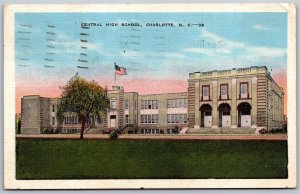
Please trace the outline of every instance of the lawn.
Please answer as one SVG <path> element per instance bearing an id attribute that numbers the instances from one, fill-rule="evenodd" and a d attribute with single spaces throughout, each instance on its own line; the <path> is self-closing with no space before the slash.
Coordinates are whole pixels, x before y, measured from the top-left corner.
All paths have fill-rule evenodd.
<path id="1" fill-rule="evenodd" d="M 131 141 L 75 140 L 24 140 L 17 140 L 16 150 L 17 154 L 16 161 L 16 179 L 23 179 L 116 179 L 120 178 L 124 179 L 129 178 L 287 178 L 287 141 Z"/>

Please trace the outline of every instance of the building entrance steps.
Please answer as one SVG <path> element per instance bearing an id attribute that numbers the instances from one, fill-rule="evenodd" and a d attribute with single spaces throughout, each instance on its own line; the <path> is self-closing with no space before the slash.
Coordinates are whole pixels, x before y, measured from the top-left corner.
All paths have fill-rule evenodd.
<path id="1" fill-rule="evenodd" d="M 185 134 L 189 128 L 187 127 L 183 127 L 181 131 L 180 130 L 180 134 Z"/>
<path id="2" fill-rule="evenodd" d="M 256 129 L 254 128 L 190 128 L 185 132 L 188 134 L 255 134 Z"/>

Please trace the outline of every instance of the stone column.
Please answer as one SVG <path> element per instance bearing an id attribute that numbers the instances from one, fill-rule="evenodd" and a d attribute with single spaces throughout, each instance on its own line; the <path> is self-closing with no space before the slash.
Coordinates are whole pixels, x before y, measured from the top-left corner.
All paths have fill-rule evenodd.
<path id="1" fill-rule="evenodd" d="M 257 77 L 255 76 L 256 77 L 252 77 L 252 82 L 251 87 L 252 85 L 251 91 L 251 95 L 250 97 L 252 98 L 252 102 L 251 107 L 252 105 L 251 114 L 251 128 L 256 128 L 257 126 Z"/>
<path id="2" fill-rule="evenodd" d="M 232 85 L 230 97 L 231 99 L 231 128 L 237 128 L 237 114 L 238 116 L 237 111 L 237 89 L 236 78 L 233 78 L 232 81 Z"/>
<path id="3" fill-rule="evenodd" d="M 195 85 L 194 81 L 189 80 L 188 83 L 189 84 L 188 87 L 188 126 L 191 128 L 193 128 L 195 124 Z"/>
<path id="4" fill-rule="evenodd" d="M 194 128 L 200 128 L 200 118 L 199 107 L 200 101 L 199 103 L 200 99 L 200 86 L 199 81 L 196 81 L 195 84 L 195 124 Z"/>
<path id="5" fill-rule="evenodd" d="M 218 112 L 218 82 L 217 80 L 213 80 L 212 83 L 211 93 L 212 101 L 212 128 L 218 128 L 219 119 L 218 116 L 219 115 Z"/>

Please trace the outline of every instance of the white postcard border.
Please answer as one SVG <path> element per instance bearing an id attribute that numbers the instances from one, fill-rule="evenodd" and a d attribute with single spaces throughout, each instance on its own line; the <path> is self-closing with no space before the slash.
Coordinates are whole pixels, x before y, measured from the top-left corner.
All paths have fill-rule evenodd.
<path id="1" fill-rule="evenodd" d="M 297 172 L 296 163 L 296 66 L 296 9 L 294 4 L 282 3 L 284 4 L 98 4 L 94 5 L 84 4 L 72 4 L 66 5 L 42 4 L 44 5 L 31 4 L 5 5 L 4 16 L 4 185 L 6 189 L 118 189 L 163 188 L 292 188 L 296 187 L 296 177 Z M 288 99 L 288 172 L 288 179 L 109 179 L 68 180 L 16 180 L 15 175 L 15 83 L 14 38 L 14 14 L 18 12 L 288 12 L 288 74 L 287 79 L 288 87 L 287 91 Z"/>

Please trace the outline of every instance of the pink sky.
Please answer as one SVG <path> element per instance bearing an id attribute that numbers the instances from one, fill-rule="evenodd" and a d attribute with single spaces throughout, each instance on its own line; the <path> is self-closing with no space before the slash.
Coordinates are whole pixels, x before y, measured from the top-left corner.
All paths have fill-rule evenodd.
<path id="1" fill-rule="evenodd" d="M 137 92 L 140 94 L 149 94 L 168 93 L 183 92 L 187 92 L 187 80 L 175 79 L 170 80 L 162 79 L 158 80 L 140 79 L 131 80 L 121 81 L 120 85 L 123 85 L 126 92 Z M 65 85 L 59 80 L 51 83 L 47 82 L 42 84 L 28 83 L 21 83 L 16 86 L 16 112 L 20 114 L 20 105 L 21 97 L 27 95 L 38 95 L 46 97 L 60 97 L 61 91 L 58 86 Z M 272 76 L 274 80 L 278 83 L 278 85 L 284 88 L 285 95 L 284 102 L 284 112 L 286 115 L 287 109 L 287 86 L 286 71 L 273 71 Z M 98 81 L 99 84 L 104 87 L 107 85 L 110 89 L 113 83 L 109 81 Z"/>

